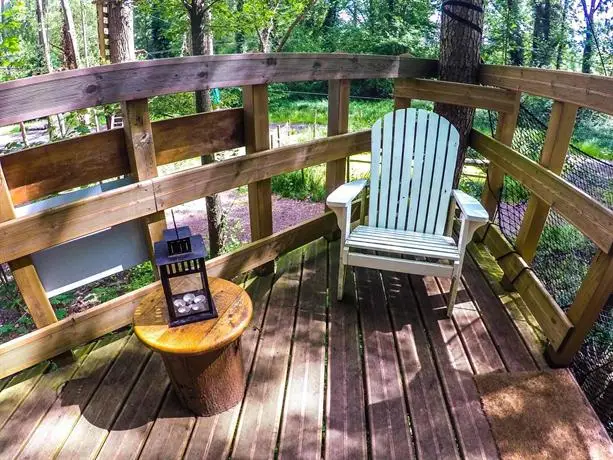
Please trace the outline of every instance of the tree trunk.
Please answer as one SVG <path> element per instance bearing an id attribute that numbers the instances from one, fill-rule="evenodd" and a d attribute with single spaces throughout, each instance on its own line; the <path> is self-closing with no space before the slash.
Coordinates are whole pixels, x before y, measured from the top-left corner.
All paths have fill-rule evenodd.
<path id="1" fill-rule="evenodd" d="M 567 46 L 568 39 L 567 34 L 567 28 L 568 12 L 571 4 L 571 0 L 564 0 L 561 19 L 559 28 L 556 61 L 556 69 L 561 69 L 562 65 L 563 57 L 565 50 Z"/>
<path id="2" fill-rule="evenodd" d="M 81 28 L 83 44 L 84 60 L 85 67 L 89 67 L 90 65 L 88 46 L 88 40 L 86 28 L 85 19 L 84 8 L 83 3 L 80 3 L 80 16 Z"/>
<path id="3" fill-rule="evenodd" d="M 550 65 L 553 57 L 553 51 L 555 47 L 552 38 L 552 20 L 554 17 L 551 0 L 543 0 L 535 2 L 534 9 L 534 21 L 532 51 L 531 65 L 537 67 L 546 67 Z"/>
<path id="4" fill-rule="evenodd" d="M 73 17 L 69 0 L 60 0 L 64 18 L 64 22 L 62 32 L 62 42 L 64 53 L 64 62 L 67 69 L 74 69 L 78 68 L 78 63 L 80 59 Z"/>
<path id="5" fill-rule="evenodd" d="M 483 13 L 483 0 L 467 0 L 473 6 L 470 8 L 463 5 L 445 5 L 442 16 L 439 66 L 440 80 L 476 84 L 478 80 L 478 74 L 480 62 L 480 50 L 482 39 Z M 454 186 L 458 185 L 467 146 L 468 138 L 472 126 L 475 109 L 454 105 L 437 103 L 434 108 L 435 112 L 446 118 L 458 129 L 460 136 L 460 147 L 454 175 Z M 455 16 L 462 20 L 452 18 L 447 12 Z"/>
<path id="6" fill-rule="evenodd" d="M 524 63 L 524 50 L 523 39 L 520 27 L 519 28 L 520 20 L 520 16 L 518 0 L 507 0 L 508 16 L 509 23 L 508 25 L 510 45 L 509 55 L 510 59 L 510 64 L 516 66 L 522 66 Z"/>
<path id="7" fill-rule="evenodd" d="M 242 29 L 239 28 L 235 34 L 236 53 L 241 54 L 245 52 L 245 35 Z M 236 11 L 238 16 L 240 16 L 243 10 L 244 4 L 244 0 L 236 0 Z"/>
<path id="8" fill-rule="evenodd" d="M 193 55 L 213 55 L 213 41 L 211 27 L 211 14 L 209 6 L 202 0 L 192 0 L 188 9 L 190 20 L 190 26 Z M 223 239 L 225 227 L 225 217 L 221 205 L 221 201 L 218 194 L 205 197 L 210 249 L 211 257 L 216 257 L 221 252 L 223 245 Z M 195 91 L 196 107 L 196 112 L 209 112 L 212 108 L 209 90 Z M 215 161 L 214 155 L 201 156 L 201 164 L 208 164 Z"/>
<path id="9" fill-rule="evenodd" d="M 591 73 L 594 39 L 591 28 L 586 24 L 585 35 L 585 39 L 583 48 L 582 63 L 582 73 Z"/>
<path id="10" fill-rule="evenodd" d="M 111 63 L 116 63 L 135 60 L 133 24 L 133 0 L 108 0 L 106 4 L 108 8 L 108 23 L 109 43 L 110 59 Z"/>

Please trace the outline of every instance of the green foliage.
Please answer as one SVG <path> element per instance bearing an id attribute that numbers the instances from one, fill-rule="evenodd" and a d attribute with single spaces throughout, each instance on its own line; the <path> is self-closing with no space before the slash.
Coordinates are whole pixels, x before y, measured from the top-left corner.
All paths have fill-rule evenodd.
<path id="1" fill-rule="evenodd" d="M 325 172 L 324 168 L 320 166 L 308 168 L 272 177 L 271 184 L 273 193 L 277 194 L 284 197 L 300 200 L 308 199 L 312 201 L 323 201 L 326 195 L 325 186 Z"/>
<path id="2" fill-rule="evenodd" d="M 155 278 L 152 265 L 150 261 L 147 261 L 129 269 L 128 274 L 128 282 L 126 287 L 126 291 L 132 291 L 138 289 L 147 285 L 155 281 Z"/>
<path id="3" fill-rule="evenodd" d="M 478 179 L 471 177 L 461 176 L 459 184 L 459 188 L 466 193 L 476 198 L 480 198 L 482 196 L 483 188 L 485 183 L 484 179 Z"/>

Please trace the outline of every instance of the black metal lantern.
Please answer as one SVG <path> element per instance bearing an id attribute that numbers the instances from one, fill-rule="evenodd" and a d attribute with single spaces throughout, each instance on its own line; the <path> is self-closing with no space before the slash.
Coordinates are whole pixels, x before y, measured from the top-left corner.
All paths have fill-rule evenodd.
<path id="1" fill-rule="evenodd" d="M 159 270 L 161 282 L 165 296 L 169 315 L 169 324 L 172 327 L 218 317 L 213 301 L 209 287 L 205 263 L 206 251 L 202 235 L 192 235 L 188 226 L 164 231 L 164 240 L 154 243 L 155 261 Z M 170 283 L 170 278 L 191 275 L 200 273 L 201 288 L 185 292 L 173 292 Z"/>

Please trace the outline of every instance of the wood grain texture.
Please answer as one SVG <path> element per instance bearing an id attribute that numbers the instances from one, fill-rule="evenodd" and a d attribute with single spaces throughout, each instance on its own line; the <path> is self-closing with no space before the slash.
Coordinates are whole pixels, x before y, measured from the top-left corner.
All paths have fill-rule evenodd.
<path id="1" fill-rule="evenodd" d="M 181 92 L 279 82 L 321 80 L 350 78 L 355 79 L 374 78 L 427 77 L 436 75 L 438 64 L 435 60 L 402 57 L 335 53 L 331 54 L 258 53 L 231 55 L 197 56 L 149 61 L 136 61 L 56 73 L 8 82 L 0 84 L 0 126 L 17 123 L 52 114 L 127 100 Z"/>
<path id="2" fill-rule="evenodd" d="M 129 158 L 122 128 L 96 133 L 34 147 L 0 157 L 0 164 L 4 170 L 13 201 L 17 205 L 65 190 L 130 173 Z M 236 108 L 157 121 L 151 123 L 156 152 L 156 164 L 162 165 L 216 152 L 244 146 L 243 118 L 243 109 Z"/>
<path id="3" fill-rule="evenodd" d="M 347 133 L 348 132 L 349 116 L 350 90 L 351 83 L 350 80 L 330 80 L 328 83 L 328 118 L 327 135 L 330 136 Z M 339 159 L 326 164 L 326 190 L 328 194 L 345 182 L 347 163 L 346 159 Z"/>
<path id="4" fill-rule="evenodd" d="M 497 450 L 486 418 L 481 407 L 479 395 L 472 377 L 473 373 L 459 334 L 454 325 L 452 320 L 446 317 L 445 301 L 439 288 L 434 278 L 411 276 L 411 281 L 431 344 L 445 393 L 450 403 L 450 412 L 458 437 L 458 442 L 465 458 L 477 458 L 486 459 L 497 458 Z"/>
<path id="5" fill-rule="evenodd" d="M 94 459 L 101 448 L 113 424 L 135 383 L 141 376 L 142 370 L 152 353 L 142 345 L 136 336 L 132 335 L 105 376 L 93 396 L 90 402 L 82 411 L 81 416 L 71 432 L 58 455 L 58 459 Z"/>
<path id="6" fill-rule="evenodd" d="M 476 304 L 466 288 L 466 284 L 460 280 L 457 294 L 456 303 L 453 313 L 453 319 L 459 332 L 470 362 L 475 374 L 480 374 L 505 371 L 505 367 L 491 337 L 482 320 Z M 439 289 L 448 302 L 451 280 L 447 278 L 438 278 Z"/>
<path id="7" fill-rule="evenodd" d="M 406 276 L 389 272 L 381 272 L 389 305 L 393 330 L 396 338 L 410 414 L 411 426 L 414 434 L 417 458 L 430 459 L 460 459 L 460 454 L 457 449 L 454 431 L 447 408 L 434 360 L 419 312 L 417 303 Z"/>
<path id="8" fill-rule="evenodd" d="M 247 293 L 239 286 L 229 281 L 209 276 L 209 285 L 212 297 L 219 316 L 210 320 L 187 324 L 180 327 L 170 327 L 168 323 L 168 310 L 163 290 L 160 285 L 141 300 L 134 313 L 134 333 L 143 343 L 154 351 L 171 354 L 184 355 L 204 354 L 221 349 L 238 339 L 252 319 L 252 303 Z M 173 288 L 178 292 L 188 292 L 196 289 L 202 284 L 198 275 L 189 275 L 173 279 Z"/>
<path id="9" fill-rule="evenodd" d="M 512 246 L 497 228 L 491 226 L 485 235 L 485 243 L 494 257 L 498 259 L 499 264 L 509 280 L 514 280 L 513 284 L 538 322 L 543 331 L 555 348 L 559 347 L 569 331 L 573 326 L 566 315 L 533 272 L 527 268 L 528 266 L 524 260 L 515 253 Z M 481 238 L 485 233 L 480 233 Z"/>
<path id="10" fill-rule="evenodd" d="M 225 458 L 229 455 L 241 407 L 239 405 L 221 414 L 211 417 L 198 417 L 187 449 L 185 453 L 185 459 L 219 458 Z M 246 289 L 253 301 L 254 307 L 254 313 L 251 323 L 241 338 L 241 350 L 246 371 L 251 369 L 256 353 L 257 346 L 266 312 L 273 278 L 273 274 L 249 280 Z M 246 372 L 245 377 L 250 373 Z"/>
<path id="11" fill-rule="evenodd" d="M 487 170 L 487 184 L 482 193 L 482 204 L 487 211 L 491 218 L 493 218 L 500 196 L 504 180 L 504 173 L 501 168 L 494 164 L 490 163 Z M 499 114 L 495 131 L 495 138 L 506 145 L 512 146 L 514 136 L 518 121 L 521 99 L 521 92 L 515 92 L 515 108 L 512 112 Z"/>
<path id="12" fill-rule="evenodd" d="M 388 315 L 383 313 L 386 303 L 379 271 L 361 268 L 355 268 L 358 300 L 360 308 L 360 323 L 364 345 L 364 351 L 366 398 L 370 436 L 371 454 L 373 458 L 386 459 L 400 459 L 415 458 L 414 448 L 410 433 L 409 420 L 404 394 L 402 378 L 397 358 L 391 324 Z"/>
<path id="13" fill-rule="evenodd" d="M 322 433 L 321 427 L 323 422 L 325 358 L 327 284 L 327 244 L 325 239 L 321 238 L 307 245 L 305 250 L 296 323 L 293 339 L 293 345 L 288 377 L 280 436 L 279 458 L 294 459 L 321 459 Z"/>
<path id="14" fill-rule="evenodd" d="M 36 385 L 44 372 L 48 367 L 50 363 L 43 362 L 7 380 L 6 385 L 0 394 L 0 428 L 2 428 Z"/>
<path id="15" fill-rule="evenodd" d="M 235 458 L 273 458 L 277 439 L 285 391 L 286 377 L 298 297 L 302 256 L 301 249 L 290 253 L 281 259 L 276 274 L 262 331 L 261 343 L 253 365 L 251 381 L 247 389 L 243 406 L 243 415 L 240 419 L 231 456 Z"/>
<path id="16" fill-rule="evenodd" d="M 559 176 L 562 171 L 574 128 L 578 110 L 577 105 L 555 101 L 552 108 L 545 139 L 539 163 Z M 531 195 L 528 202 L 528 206 L 524 214 L 515 244 L 521 256 L 530 264 L 533 260 L 541 234 L 548 216 L 550 207 L 536 196 Z"/>
<path id="17" fill-rule="evenodd" d="M 153 353 L 136 384 L 131 391 L 111 429 L 96 459 L 137 459 L 152 428 L 169 387 L 169 381 L 160 355 Z"/>
<path id="18" fill-rule="evenodd" d="M 346 157 L 352 154 L 368 151 L 370 147 L 370 131 L 361 131 L 279 148 L 272 149 L 190 169 L 167 176 L 154 179 L 154 188 L 158 209 L 166 209 L 175 205 L 240 186 L 264 180 L 283 173 Z"/>
<path id="19" fill-rule="evenodd" d="M 328 375 L 326 422 L 325 458 L 343 459 L 350 460 L 367 458 L 367 439 L 366 414 L 364 397 L 363 374 L 360 352 L 358 312 L 356 308 L 355 284 L 352 271 L 347 274 L 344 301 L 337 301 L 337 284 L 339 241 L 329 243 L 329 297 L 330 301 L 329 314 L 328 361 Z"/>
<path id="20" fill-rule="evenodd" d="M 608 253 L 612 249 L 613 241 L 613 212 L 591 197 L 584 192 L 552 172 L 500 142 L 473 129 L 470 139 L 470 145 L 499 167 L 512 176 L 528 188 L 544 202 L 551 206 L 595 243 L 599 248 Z"/>
<path id="21" fill-rule="evenodd" d="M 15 260 L 10 262 L 9 265 L 14 280 L 21 293 L 24 302 L 35 324 L 38 328 L 46 326 L 57 321 L 55 313 L 49 301 L 36 269 L 29 255 L 25 255 Z M 12 220 L 16 217 L 15 211 L 7 182 L 5 178 L 2 165 L 0 163 L 0 223 Z"/>
<path id="22" fill-rule="evenodd" d="M 6 262 L 32 253 L 108 227 L 123 222 L 154 213 L 156 208 L 152 182 L 147 181 L 126 186 L 75 202 L 66 204 L 0 224 L 0 262 Z"/>
<path id="23" fill-rule="evenodd" d="M 128 337 L 124 334 L 114 336 L 110 336 L 97 344 L 95 349 L 90 352 L 72 379 L 63 387 L 59 396 L 47 412 L 37 428 L 24 447 L 20 454 L 20 458 L 28 459 L 35 458 L 45 459 L 54 457 L 59 451 L 80 417 L 82 408 L 86 406 L 115 358 L 127 342 Z"/>
<path id="24" fill-rule="evenodd" d="M 567 102 L 598 111 L 613 115 L 613 78 L 609 77 L 562 71 L 510 66 L 481 65 L 479 79 L 482 84 L 498 86 L 552 99 Z"/>
<path id="25" fill-rule="evenodd" d="M 79 367 L 83 360 L 94 346 L 93 342 L 75 352 L 75 360 L 59 368 L 43 374 L 32 391 L 27 396 L 23 402 L 11 416 L 0 432 L 0 458 L 13 458 L 17 457 L 23 446 L 58 397 L 58 390 L 70 380 Z"/>
<path id="26" fill-rule="evenodd" d="M 157 289 L 160 283 L 154 283 L 62 320 L 52 325 L 22 336 L 0 346 L 0 377 L 10 375 L 100 336 L 131 323 L 134 311 L 143 297 Z M 314 218 L 229 253 L 207 261 L 207 273 L 211 276 L 230 278 L 258 267 L 264 262 L 271 261 L 286 252 L 297 248 L 307 243 L 316 237 L 320 237 L 330 233 L 336 228 L 336 219 L 332 212 L 328 212 L 322 216 Z"/>
<path id="27" fill-rule="evenodd" d="M 568 311 L 568 317 L 575 327 L 570 330 L 566 339 L 556 351 L 548 350 L 548 358 L 556 367 L 569 366 L 575 355 L 580 349 L 586 337 L 601 313 L 613 291 L 613 254 L 608 254 L 598 251 L 592 261 L 589 269 L 576 295 L 573 303 Z"/>
<path id="28" fill-rule="evenodd" d="M 478 108 L 500 112 L 509 113 L 515 110 L 516 91 L 492 87 L 445 81 L 420 79 L 404 79 L 400 78 L 395 80 L 394 93 L 394 98 L 403 98 L 423 100 Z"/>

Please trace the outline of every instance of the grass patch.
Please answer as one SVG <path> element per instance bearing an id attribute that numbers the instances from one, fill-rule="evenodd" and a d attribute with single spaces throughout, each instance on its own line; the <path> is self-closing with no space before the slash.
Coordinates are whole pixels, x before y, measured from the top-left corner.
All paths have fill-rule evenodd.
<path id="1" fill-rule="evenodd" d="M 319 202 L 324 200 L 326 195 L 325 184 L 325 165 L 319 165 L 317 166 L 295 171 L 273 177 L 271 181 L 272 192 L 286 198 L 301 200 L 307 199 L 312 201 Z"/>

